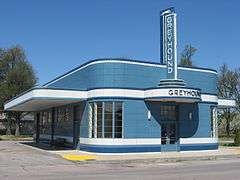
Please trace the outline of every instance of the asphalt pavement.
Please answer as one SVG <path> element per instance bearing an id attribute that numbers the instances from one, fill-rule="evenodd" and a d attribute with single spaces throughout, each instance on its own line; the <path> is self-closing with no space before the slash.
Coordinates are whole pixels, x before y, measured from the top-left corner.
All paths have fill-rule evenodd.
<path id="1" fill-rule="evenodd" d="M 89 180 L 94 179 L 103 180 L 114 179 L 135 180 L 144 179 L 189 180 L 202 180 L 200 179 L 209 180 L 215 179 L 220 180 L 240 180 L 240 159 L 238 158 L 198 161 L 163 162 L 135 162 L 133 161 L 129 162 L 125 161 L 100 163 L 78 163 L 69 161 L 62 158 L 58 155 L 41 150 L 30 148 L 17 142 L 0 141 L 0 180 L 66 180 L 70 179 L 72 180 L 76 179 L 80 180 L 85 179 Z"/>

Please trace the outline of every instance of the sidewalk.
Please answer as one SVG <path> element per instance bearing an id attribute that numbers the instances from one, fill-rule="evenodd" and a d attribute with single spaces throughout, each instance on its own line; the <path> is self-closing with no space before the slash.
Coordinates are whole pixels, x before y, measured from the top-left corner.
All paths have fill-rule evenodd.
<path id="1" fill-rule="evenodd" d="M 75 161 L 94 160 L 95 164 L 97 162 L 105 163 L 104 162 L 126 161 L 131 162 L 131 161 L 136 162 L 136 161 L 159 162 L 176 162 L 181 161 L 204 160 L 218 159 L 231 158 L 240 158 L 240 147 L 221 147 L 217 150 L 201 151 L 169 152 L 144 153 L 109 153 L 92 153 L 78 150 L 74 150 L 52 151 L 48 151 L 50 152 L 61 156 L 66 159 L 70 160 Z"/>

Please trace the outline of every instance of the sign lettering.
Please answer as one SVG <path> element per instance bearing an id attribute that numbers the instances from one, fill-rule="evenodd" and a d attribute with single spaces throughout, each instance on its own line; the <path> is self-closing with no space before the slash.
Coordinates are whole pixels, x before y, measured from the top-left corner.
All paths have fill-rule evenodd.
<path id="1" fill-rule="evenodd" d="M 177 89 L 173 90 L 175 89 L 170 89 L 168 92 L 169 95 L 172 96 L 177 96 L 190 97 L 197 98 L 201 98 L 201 92 L 199 90 L 185 89 Z"/>
<path id="2" fill-rule="evenodd" d="M 176 15 L 173 8 L 171 8 L 162 12 L 161 16 L 162 28 L 162 35 L 161 33 L 162 44 L 161 49 L 162 47 L 162 52 L 161 56 L 163 60 L 162 62 L 167 65 L 167 79 L 177 79 L 177 68 L 176 63 L 177 65 L 176 38 Z"/>

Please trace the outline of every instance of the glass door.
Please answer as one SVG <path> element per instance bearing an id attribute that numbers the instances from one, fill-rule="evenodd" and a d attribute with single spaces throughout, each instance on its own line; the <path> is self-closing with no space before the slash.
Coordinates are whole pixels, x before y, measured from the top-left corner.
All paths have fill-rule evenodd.
<path id="1" fill-rule="evenodd" d="M 162 124 L 161 139 L 161 144 L 165 145 L 166 144 L 175 144 L 177 140 L 176 133 L 176 123 L 164 123 Z"/>
<path id="2" fill-rule="evenodd" d="M 175 105 L 163 105 L 160 107 L 161 125 L 161 138 L 162 150 L 160 151 L 178 151 L 179 138 L 178 137 L 178 107 Z"/>

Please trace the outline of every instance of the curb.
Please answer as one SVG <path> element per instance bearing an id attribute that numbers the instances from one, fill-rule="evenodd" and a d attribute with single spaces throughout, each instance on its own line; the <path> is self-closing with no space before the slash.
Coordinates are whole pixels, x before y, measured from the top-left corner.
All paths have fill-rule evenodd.
<path id="1" fill-rule="evenodd" d="M 141 163 L 171 163 L 178 162 L 197 161 L 201 161 L 214 160 L 233 159 L 240 158 L 240 154 L 236 154 L 238 155 L 221 155 L 211 156 L 193 157 L 182 157 L 164 158 L 159 158 L 141 159 L 136 159 L 112 160 L 92 160 L 78 161 L 74 161 L 75 163 L 80 164 L 120 164 L 118 163 L 122 164 Z"/>

